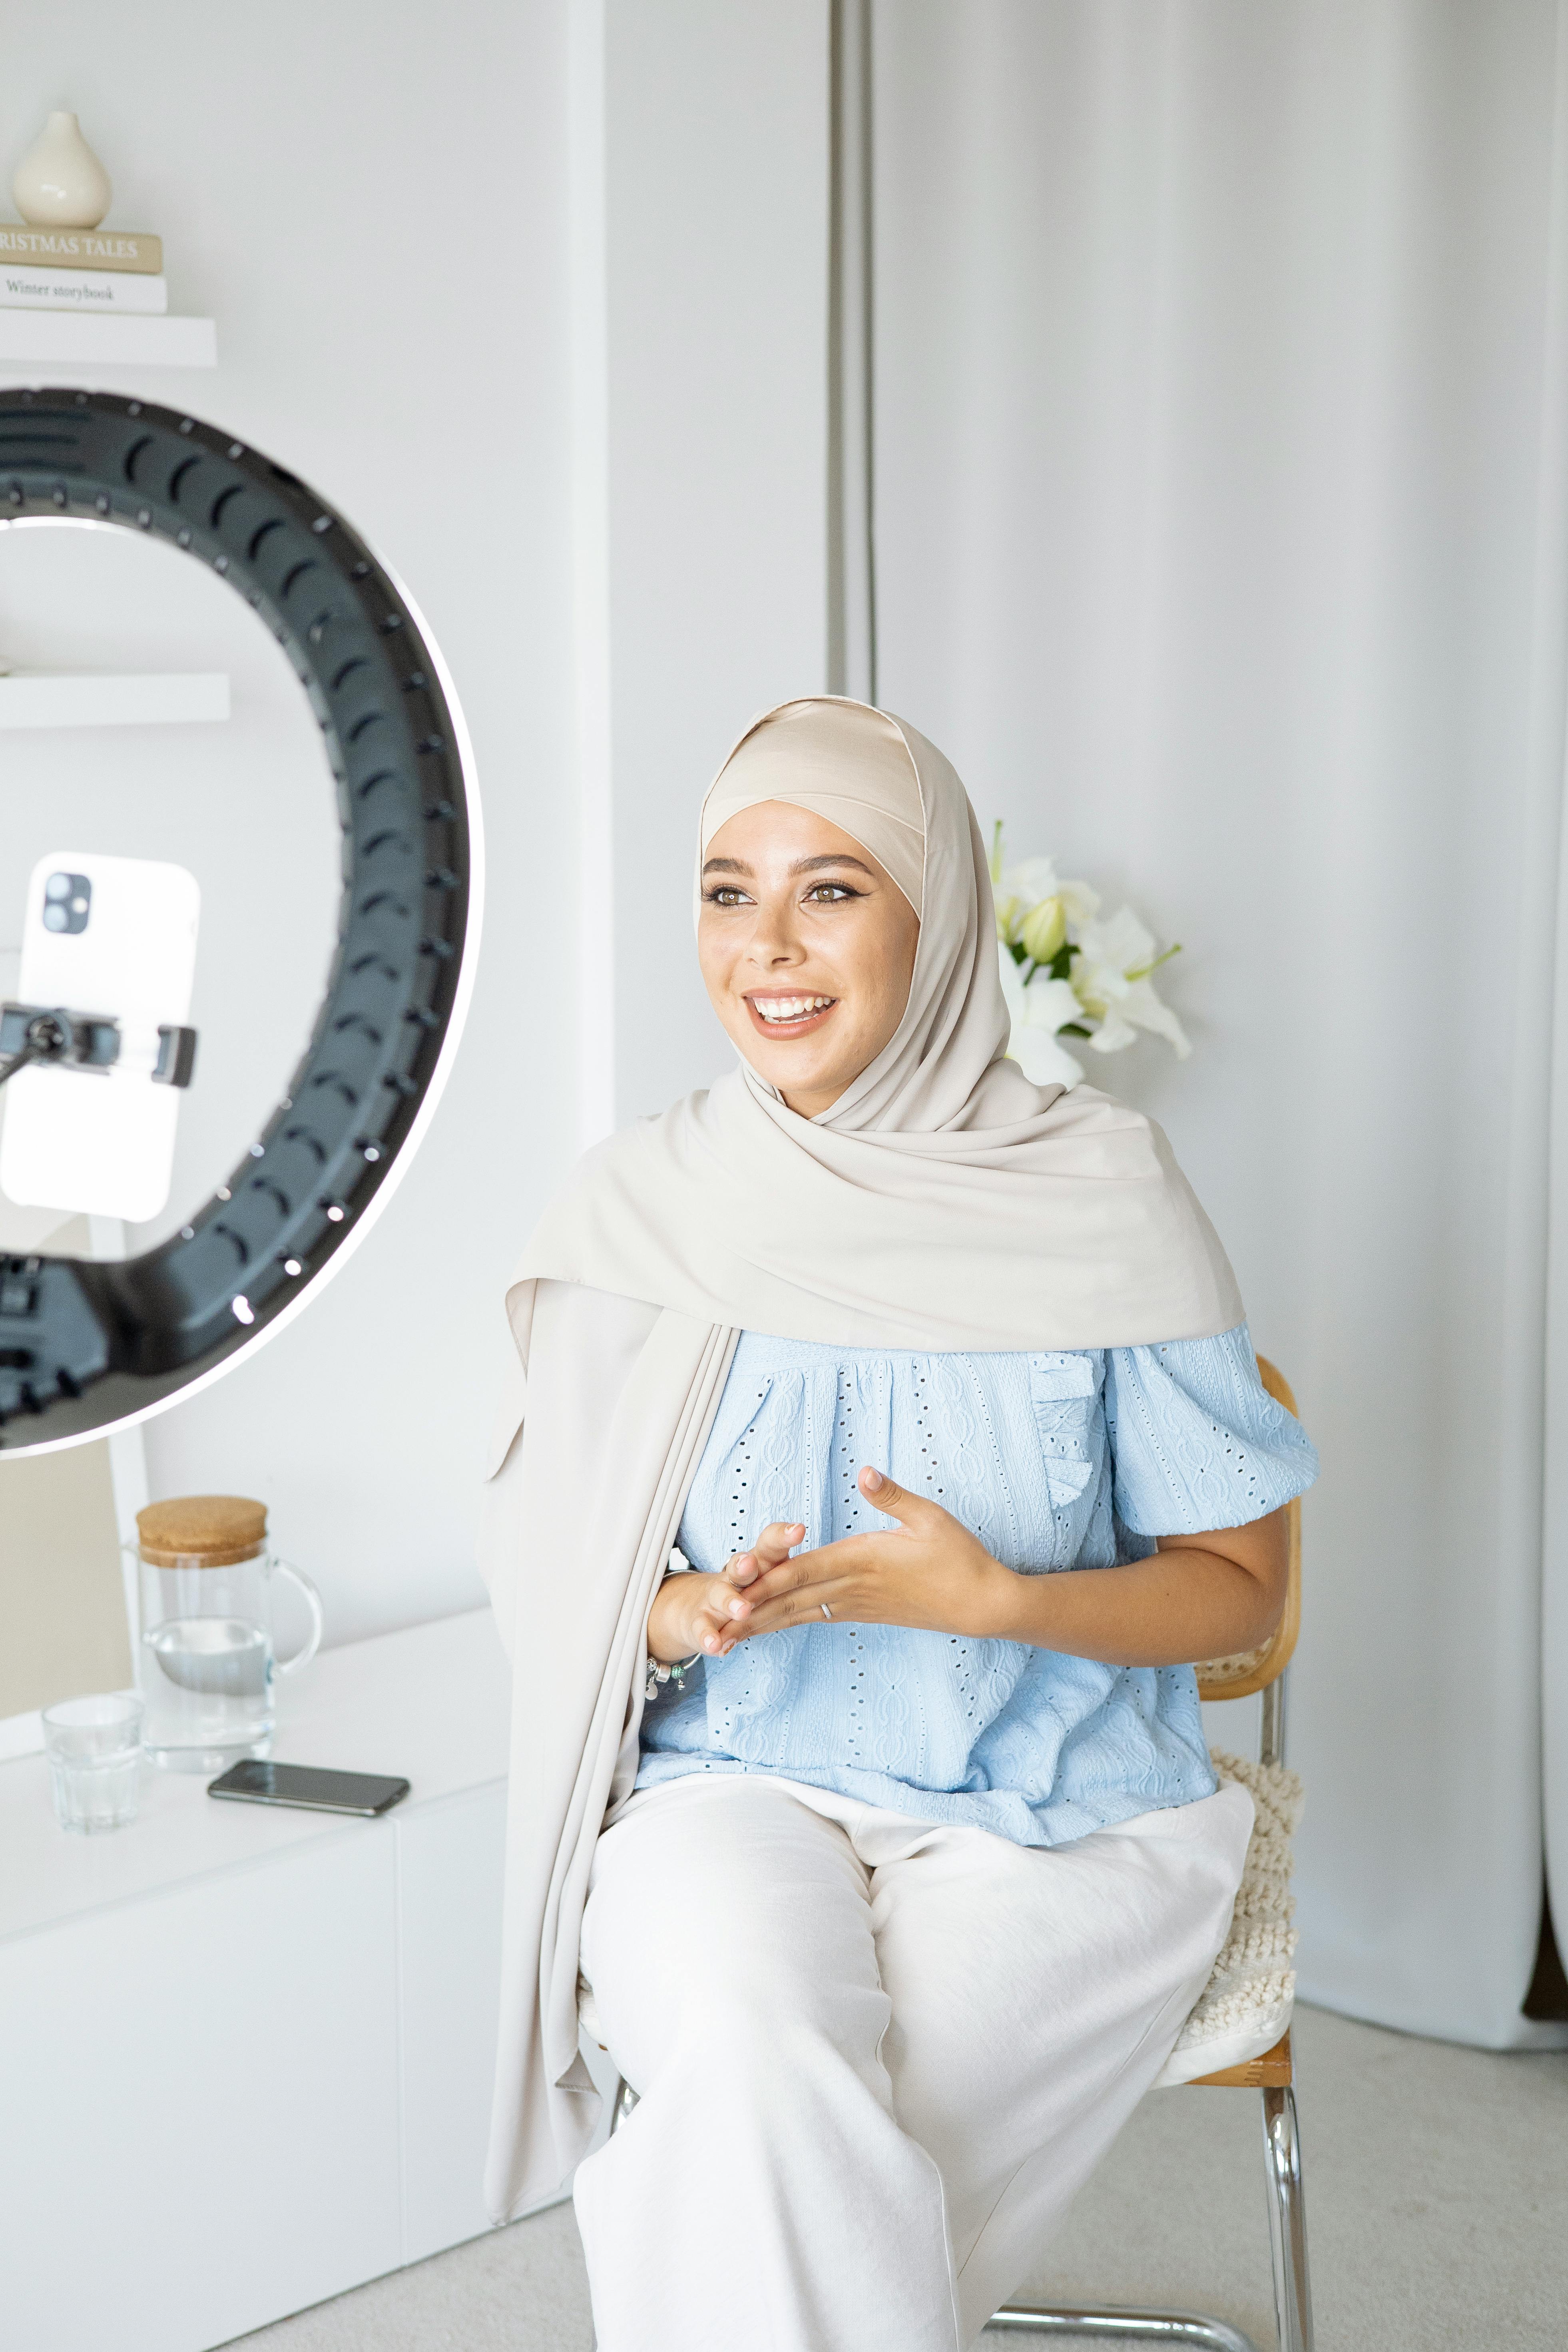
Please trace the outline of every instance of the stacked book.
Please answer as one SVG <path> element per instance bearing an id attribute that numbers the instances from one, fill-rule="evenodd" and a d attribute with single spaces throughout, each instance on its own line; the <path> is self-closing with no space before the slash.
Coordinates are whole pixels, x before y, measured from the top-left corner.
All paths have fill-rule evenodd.
<path id="1" fill-rule="evenodd" d="M 113 231 L 53 228 L 0 222 L 0 308 L 65 310 L 91 313 L 162 315 L 167 312 L 167 282 L 163 273 L 163 241 L 156 236 Z"/>

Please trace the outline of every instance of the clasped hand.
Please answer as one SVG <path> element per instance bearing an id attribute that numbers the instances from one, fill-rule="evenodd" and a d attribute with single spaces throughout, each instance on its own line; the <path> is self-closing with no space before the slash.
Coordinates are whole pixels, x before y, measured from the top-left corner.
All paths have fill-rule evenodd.
<path id="1" fill-rule="evenodd" d="M 801 1523 L 775 1523 L 719 1574 L 680 1573 L 666 1578 L 650 1612 L 647 1645 L 654 1658 L 668 1663 L 700 1653 L 719 1658 L 752 1635 L 822 1621 L 825 1602 L 835 1621 L 890 1623 L 979 1638 L 1006 1632 L 1009 1599 L 1020 1580 L 940 1505 L 903 1489 L 874 1468 L 859 1472 L 859 1491 L 876 1508 L 897 1520 L 895 1528 L 859 1533 L 791 1557 L 791 1548 L 805 1538 Z"/>

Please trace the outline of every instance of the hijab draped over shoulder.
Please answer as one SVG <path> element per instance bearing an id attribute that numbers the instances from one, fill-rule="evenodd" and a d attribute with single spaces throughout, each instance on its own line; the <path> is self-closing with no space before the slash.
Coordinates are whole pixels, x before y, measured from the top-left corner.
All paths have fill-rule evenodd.
<path id="1" fill-rule="evenodd" d="M 841 698 L 804 698 L 764 714 L 739 739 L 702 804 L 697 864 L 727 818 L 763 801 L 781 800 L 821 814 L 868 848 L 910 900 L 921 922 L 908 1005 L 892 1039 L 826 1114 L 804 1118 L 746 1064 L 587 1155 L 539 1222 L 507 1297 L 517 1360 L 493 1443 L 480 1559 L 516 1671 L 501 2032 L 487 2192 L 499 2220 L 550 2193 L 588 2149 L 599 2102 L 577 2048 L 577 1941 L 595 1840 L 636 1776 L 647 1620 L 742 1328 L 812 1341 L 941 1350 L 1086 1349 L 1215 1335 L 1243 1319 L 1226 1257 L 1155 1124 L 1091 1089 L 1034 1086 L 1009 1058 L 989 872 L 976 819 L 951 763 L 908 722 Z"/>

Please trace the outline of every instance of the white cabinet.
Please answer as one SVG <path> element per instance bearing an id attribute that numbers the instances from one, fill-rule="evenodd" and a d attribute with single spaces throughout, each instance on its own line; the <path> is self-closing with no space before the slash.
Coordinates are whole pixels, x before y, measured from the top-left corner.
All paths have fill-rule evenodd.
<path id="1" fill-rule="evenodd" d="M 401 2037 L 403 2262 L 412 2262 L 479 2232 L 489 2226 L 481 2198 L 482 2160 L 488 2135 L 498 2012 L 506 1790 L 500 1783 L 413 1813 L 397 1826 Z"/>
<path id="2" fill-rule="evenodd" d="M 485 2229 L 479 2193 L 498 2000 L 507 1671 L 486 1612 L 330 1652 L 318 1660 L 276 1742 L 286 1760 L 406 1773 L 414 1791 L 392 1814 L 371 1822 L 216 1802 L 200 1779 L 157 1775 L 135 1826 L 94 1841 L 68 1838 L 54 1827 L 40 1757 L 0 1765 L 0 2343 L 24 2352 L 206 2352 L 208 2347 Z"/>

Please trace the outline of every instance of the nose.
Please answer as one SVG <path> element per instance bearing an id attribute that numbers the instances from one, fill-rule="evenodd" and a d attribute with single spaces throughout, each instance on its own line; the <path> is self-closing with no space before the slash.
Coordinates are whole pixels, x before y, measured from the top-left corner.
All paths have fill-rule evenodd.
<path id="1" fill-rule="evenodd" d="M 801 963 L 805 951 L 791 919 L 792 907 L 765 899 L 759 908 L 758 916 L 747 950 L 747 961 L 759 969 L 773 969 Z"/>

